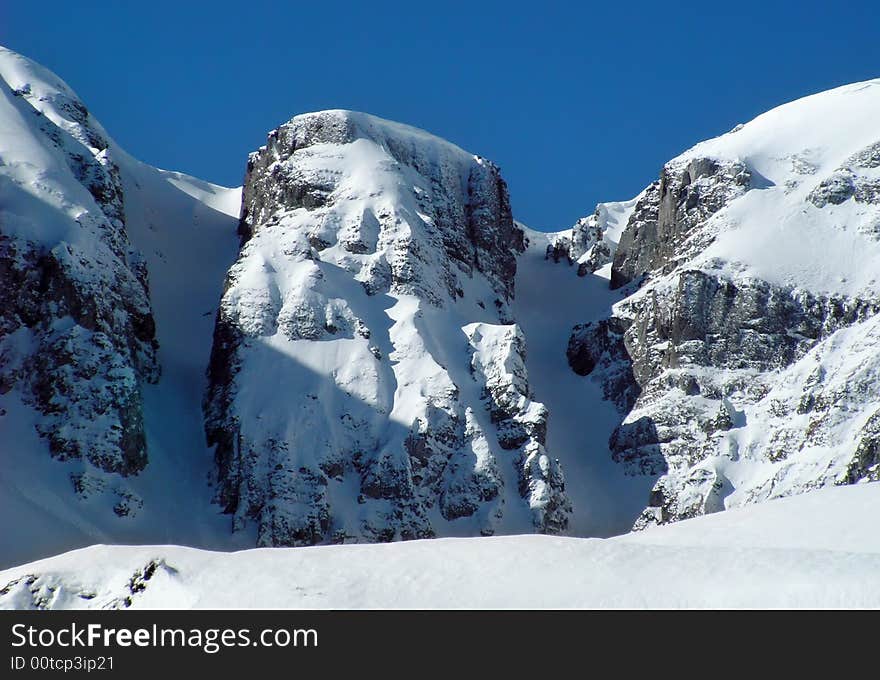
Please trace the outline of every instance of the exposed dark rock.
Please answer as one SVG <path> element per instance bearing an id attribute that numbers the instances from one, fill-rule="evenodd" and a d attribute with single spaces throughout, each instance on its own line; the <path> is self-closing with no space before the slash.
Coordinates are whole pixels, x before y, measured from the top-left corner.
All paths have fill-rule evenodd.
<path id="1" fill-rule="evenodd" d="M 681 166 L 667 165 L 661 173 L 660 180 L 649 186 L 637 205 L 621 237 L 614 259 L 611 278 L 611 288 L 618 288 L 648 272 L 667 272 L 690 254 L 706 247 L 710 241 L 703 239 L 683 247 L 684 242 L 715 213 L 731 200 L 747 191 L 752 182 L 752 174 L 742 163 L 721 163 L 707 158 L 696 158 Z"/>
<path id="2" fill-rule="evenodd" d="M 778 465 L 745 484 L 739 502 L 752 502 L 832 483 L 847 483 L 876 478 L 877 457 L 871 418 L 863 429 L 846 472 L 840 475 L 832 464 L 813 470 L 808 462 L 798 462 L 798 452 L 826 445 L 843 430 L 837 429 L 863 405 L 873 377 L 872 359 L 857 372 L 852 366 L 840 366 L 828 375 L 824 359 L 810 375 L 791 373 L 792 385 L 778 384 L 780 374 L 802 364 L 811 351 L 823 357 L 842 328 L 873 328 L 880 301 L 871 298 L 816 294 L 750 277 L 687 266 L 716 238 L 717 228 L 711 217 L 748 190 L 772 185 L 742 164 L 698 158 L 668 165 L 635 207 L 617 249 L 611 275 L 612 288 L 631 282 L 641 288 L 616 305 L 612 317 L 574 327 L 567 353 L 572 370 L 597 380 L 624 416 L 608 442 L 612 458 L 623 465 L 628 474 L 658 477 L 647 507 L 634 526 L 638 529 L 722 509 L 734 486 L 722 472 L 725 460 L 737 461 L 744 456 Z M 876 181 L 861 173 L 861 167 L 876 167 L 876 144 L 853 156 L 841 169 L 819 183 L 807 198 L 818 209 L 852 199 L 877 204 Z M 766 420 L 767 434 L 736 434 L 748 425 L 749 416 Z M 813 175 L 815 167 L 795 158 L 806 170 L 799 174 Z M 864 342 L 852 350 L 863 352 Z"/>
<path id="3" fill-rule="evenodd" d="M 846 471 L 845 477 L 840 482 L 844 484 L 851 484 L 861 481 L 880 481 L 880 411 L 874 413 L 860 431 L 858 437 L 858 444 L 854 455 Z"/>

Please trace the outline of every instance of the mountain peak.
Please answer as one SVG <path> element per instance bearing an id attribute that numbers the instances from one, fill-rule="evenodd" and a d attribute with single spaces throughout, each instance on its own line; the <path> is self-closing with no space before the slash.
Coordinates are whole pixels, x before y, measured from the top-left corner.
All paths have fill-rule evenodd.
<path id="1" fill-rule="evenodd" d="M 332 111 L 298 116 L 269 134 L 267 144 L 249 157 L 241 219 L 242 250 L 228 277 L 212 353 L 210 393 L 206 411 L 209 442 L 216 444 L 220 466 L 219 498 L 240 530 L 256 519 L 260 544 L 288 544 L 448 535 L 464 524 L 476 533 L 493 534 L 501 524 L 555 532 L 565 527 L 569 508 L 559 467 L 544 451 L 547 412 L 528 392 L 522 335 L 510 324 L 517 256 L 524 250 L 523 232 L 513 223 L 505 184 L 495 166 L 425 132 L 360 113 Z M 272 366 L 283 384 L 257 384 L 253 375 Z M 357 489 L 357 503 L 338 499 L 344 489 Z M 467 330 L 473 321 L 493 326 L 473 335 Z M 321 433 L 305 436 L 307 424 L 318 420 Z M 255 407 L 260 410 L 260 425 L 252 426 Z M 284 470 L 284 474 L 265 476 L 265 469 Z"/>

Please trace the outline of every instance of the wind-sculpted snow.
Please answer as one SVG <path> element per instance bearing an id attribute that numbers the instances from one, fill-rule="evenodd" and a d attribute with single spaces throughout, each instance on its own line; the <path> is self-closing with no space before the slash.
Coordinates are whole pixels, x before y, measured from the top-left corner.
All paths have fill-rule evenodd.
<path id="1" fill-rule="evenodd" d="M 880 259 L 877 226 L 880 222 L 880 195 L 877 191 L 880 83 L 874 81 L 827 92 L 778 108 L 718 139 L 705 142 L 670 162 L 638 202 L 617 247 L 610 282 L 630 295 L 615 305 L 611 317 L 576 327 L 567 349 L 572 368 L 601 382 L 606 396 L 621 409 L 622 421 L 609 440 L 612 457 L 632 475 L 659 476 L 636 529 L 824 486 L 878 479 L 876 411 L 880 396 L 876 374 L 876 326 L 880 304 L 876 274 Z"/>
<path id="2" fill-rule="evenodd" d="M 240 228 L 243 248 L 228 276 L 216 328 L 206 409 L 207 440 L 216 447 L 219 500 L 238 531 L 254 521 L 260 545 L 289 545 L 535 530 L 558 531 L 566 527 L 568 510 L 560 467 L 544 450 L 542 428 L 547 412 L 531 400 L 521 356 L 525 348 L 510 314 L 517 254 L 523 250 L 523 233 L 512 221 L 505 183 L 494 165 L 421 131 L 353 112 L 331 111 L 297 117 L 269 134 L 268 143 L 249 158 Z M 500 357 L 485 357 L 486 338 L 498 336 Z M 515 375 L 496 363 L 506 357 L 516 364 Z"/>
<path id="3" fill-rule="evenodd" d="M 96 490 L 89 469 L 129 475 L 142 471 L 148 460 L 142 404 L 142 384 L 157 381 L 155 326 L 149 300 L 147 269 L 140 254 L 130 246 L 125 228 L 124 198 L 118 166 L 105 134 L 66 85 L 36 65 L 0 47 L 0 317 L 0 390 L 34 408 L 41 416 L 34 425 L 55 458 L 83 462 L 71 476 L 71 489 L 86 497 Z M 115 511 L 124 515 L 135 510 L 140 502 L 120 486 Z M 4 446 L 25 446 L 9 440 Z"/>

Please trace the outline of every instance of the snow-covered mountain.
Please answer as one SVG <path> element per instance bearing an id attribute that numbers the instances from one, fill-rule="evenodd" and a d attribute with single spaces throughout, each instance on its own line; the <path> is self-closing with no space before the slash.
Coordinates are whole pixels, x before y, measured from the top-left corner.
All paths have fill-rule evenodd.
<path id="1" fill-rule="evenodd" d="M 426 132 L 357 112 L 328 111 L 297 116 L 269 134 L 266 145 L 243 160 L 244 187 L 229 189 L 145 165 L 123 152 L 63 81 L 22 56 L 0 48 L 0 513 L 15 518 L 0 536 L 0 567 L 99 542 L 179 544 L 212 550 L 528 533 L 604 537 L 823 487 L 876 480 L 880 474 L 880 390 L 878 386 L 880 212 L 880 80 L 843 87 L 780 107 L 667 163 L 658 180 L 630 201 L 604 203 L 565 232 L 535 232 L 514 220 L 500 168 Z M 569 546 L 526 539 L 491 546 Z"/>
<path id="2" fill-rule="evenodd" d="M 0 563 L 5 565 L 96 542 L 170 542 L 228 548 L 237 540 L 228 538 L 228 521 L 215 511 L 206 482 L 214 467 L 205 442 L 201 407 L 216 310 L 224 273 L 236 257 L 240 190 L 222 188 L 176 173 L 153 169 L 132 158 L 118 147 L 67 85 L 55 75 L 14 52 L 0 48 L 0 371 L 0 514 L 9 519 L 0 533 Z"/>
<path id="3" fill-rule="evenodd" d="M 880 80 L 843 87 L 781 106 L 718 138 L 698 145 L 665 165 L 659 180 L 646 189 L 622 233 L 611 270 L 611 285 L 632 294 L 614 305 L 611 315 L 576 328 L 568 351 L 573 366 L 582 374 L 592 373 L 625 417 L 610 439 L 611 455 L 635 476 L 660 476 L 636 528 L 801 492 L 821 486 L 878 480 L 880 405 L 878 350 L 880 233 Z"/>
<path id="4" fill-rule="evenodd" d="M 238 529 L 254 520 L 260 545 L 292 545 L 347 541 L 565 530 L 570 510 L 560 465 L 544 448 L 548 410 L 534 398 L 524 361 L 526 340 L 511 316 L 517 255 L 524 250 L 524 233 L 512 220 L 506 186 L 495 165 L 421 131 L 355 112 L 331 111 L 297 117 L 269 134 L 268 143 L 249 158 L 240 226 L 242 249 L 227 277 L 214 338 L 206 416 L 209 444 L 215 444 L 219 469 L 218 498 Z"/>

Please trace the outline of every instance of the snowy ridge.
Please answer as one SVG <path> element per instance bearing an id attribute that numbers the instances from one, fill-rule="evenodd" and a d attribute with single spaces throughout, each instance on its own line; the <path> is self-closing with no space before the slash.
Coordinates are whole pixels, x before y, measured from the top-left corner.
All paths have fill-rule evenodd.
<path id="1" fill-rule="evenodd" d="M 149 301 L 148 278 L 140 254 L 130 247 L 124 229 L 124 212 L 119 171 L 103 134 L 82 105 L 62 82 L 52 79 L 42 80 L 43 70 L 6 50 L 0 53 L 0 77 L 3 81 L 0 117 L 5 121 L 0 148 L 3 160 L 0 184 L 2 195 L 2 319 L 3 389 L 41 414 L 35 426 L 53 456 L 63 460 L 81 460 L 103 471 L 125 475 L 141 470 L 146 463 L 140 386 L 158 379 L 154 325 Z M 119 513 L 138 503 L 123 489 L 117 489 Z M 73 483 L 84 491 L 91 485 L 82 472 Z"/>
<path id="2" fill-rule="evenodd" d="M 726 135 L 698 144 L 669 164 L 682 164 L 699 157 L 743 162 L 758 179 L 759 190 L 750 192 L 713 218 L 719 222 L 719 237 L 691 265 L 739 276 L 748 275 L 782 286 L 805 288 L 815 293 L 876 297 L 880 288 L 875 271 L 880 257 L 880 133 L 876 120 L 880 106 L 880 79 L 840 87 L 780 106 Z"/>

